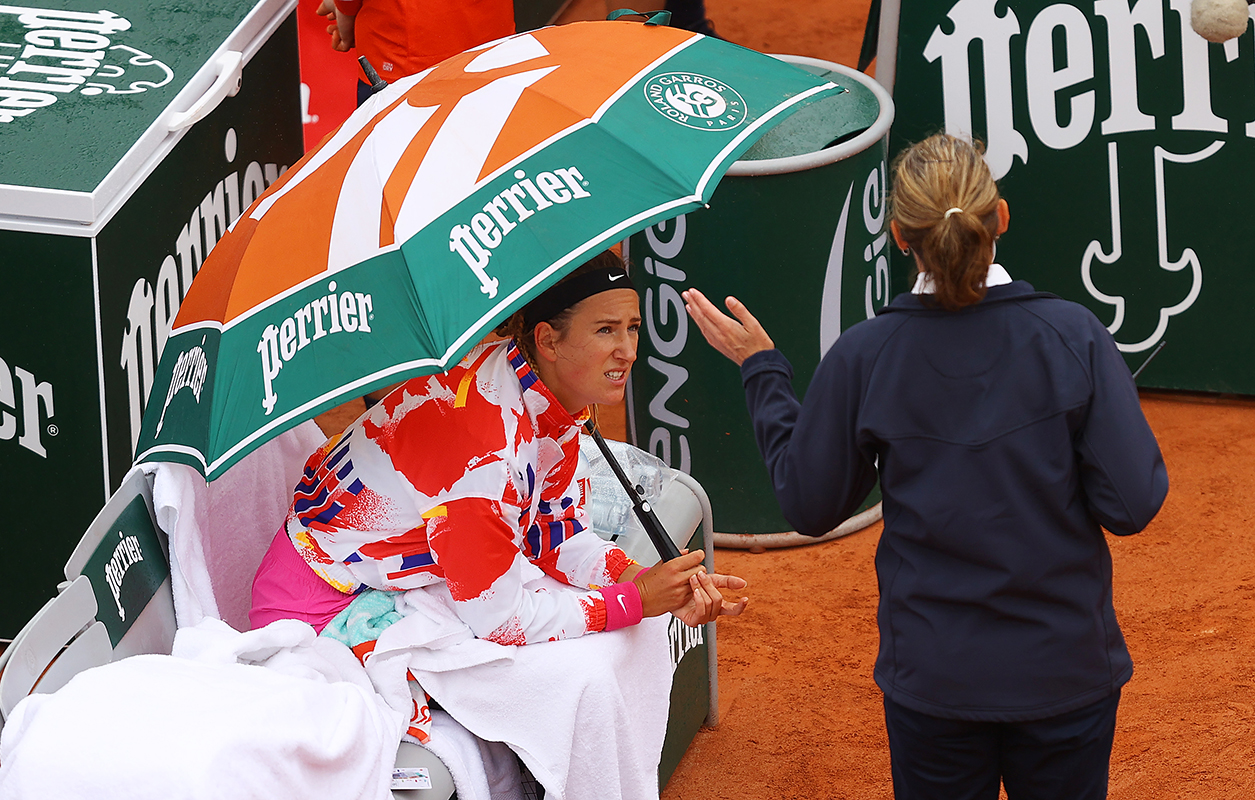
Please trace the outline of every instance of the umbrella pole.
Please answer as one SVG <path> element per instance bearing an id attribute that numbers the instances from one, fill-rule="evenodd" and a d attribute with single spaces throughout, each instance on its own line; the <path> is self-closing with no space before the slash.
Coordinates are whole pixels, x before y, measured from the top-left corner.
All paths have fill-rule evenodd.
<path id="1" fill-rule="evenodd" d="M 381 78 L 365 56 L 359 56 L 358 61 L 362 68 L 364 73 L 370 82 L 372 94 L 376 94 L 388 86 L 388 82 Z"/>
<path id="2" fill-rule="evenodd" d="M 681 553 L 669 535 L 644 496 L 643 487 L 633 486 L 606 444 L 600 433 L 589 420 L 586 428 L 614 473 L 633 503 L 633 510 L 663 561 L 669 561 L 679 557 Z"/>

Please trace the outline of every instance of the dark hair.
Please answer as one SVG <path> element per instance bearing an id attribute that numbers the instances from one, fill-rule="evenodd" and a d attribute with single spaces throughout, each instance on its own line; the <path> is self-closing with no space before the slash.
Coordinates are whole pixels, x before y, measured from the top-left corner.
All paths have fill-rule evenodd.
<path id="1" fill-rule="evenodd" d="M 979 302 L 985 297 L 987 269 L 992 260 L 1000 193 L 983 157 L 984 145 L 942 133 L 934 135 L 914 145 L 898 156 L 893 166 L 892 216 L 906 242 L 918 255 L 924 271 L 932 280 L 935 301 L 945 309 L 953 311 Z"/>
<path id="2" fill-rule="evenodd" d="M 494 331 L 499 336 L 513 338 L 519 348 L 531 366 L 536 369 L 536 347 L 534 331 L 538 321 L 528 324 L 526 320 L 525 307 L 517 311 L 497 326 Z M 612 251 L 606 250 L 599 253 L 554 284 L 555 287 L 591 271 L 613 267 L 623 268 L 625 262 Z M 546 320 L 560 334 L 564 334 L 582 300 Z"/>

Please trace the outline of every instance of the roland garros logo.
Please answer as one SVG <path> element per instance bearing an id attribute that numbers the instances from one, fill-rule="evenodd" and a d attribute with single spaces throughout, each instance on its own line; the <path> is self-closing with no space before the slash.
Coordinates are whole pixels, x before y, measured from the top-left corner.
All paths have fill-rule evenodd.
<path id="1" fill-rule="evenodd" d="M 699 130 L 730 130 L 742 124 L 746 118 L 745 102 L 739 93 L 726 84 L 710 77 L 693 73 L 673 72 L 652 76 L 644 85 L 645 98 L 655 110 L 677 123 Z"/>

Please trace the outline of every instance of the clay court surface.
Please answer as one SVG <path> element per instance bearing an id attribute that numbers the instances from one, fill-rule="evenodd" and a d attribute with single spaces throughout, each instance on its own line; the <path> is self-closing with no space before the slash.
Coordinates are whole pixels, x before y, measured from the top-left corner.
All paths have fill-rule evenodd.
<path id="1" fill-rule="evenodd" d="M 1167 460 L 1172 487 L 1163 511 L 1146 531 L 1129 538 L 1108 537 L 1114 560 L 1116 609 L 1136 665 L 1134 677 L 1124 690 L 1111 769 L 1112 800 L 1231 800 L 1255 797 L 1255 558 L 1251 527 L 1255 514 L 1255 400 L 1144 393 L 1143 407 Z M 876 652 L 874 551 L 880 532 L 879 524 L 846 538 L 819 545 L 760 553 L 717 550 L 718 568 L 749 579 L 751 604 L 744 617 L 719 624 L 720 727 L 701 731 L 662 796 L 664 800 L 728 800 L 732 798 L 888 798 L 892 797 L 881 694 L 871 677 Z M 868 2 L 707 0 L 708 13 L 722 36 L 760 51 L 808 56 L 856 65 Z M 602 10 L 602 0 L 574 0 L 567 18 Z"/>

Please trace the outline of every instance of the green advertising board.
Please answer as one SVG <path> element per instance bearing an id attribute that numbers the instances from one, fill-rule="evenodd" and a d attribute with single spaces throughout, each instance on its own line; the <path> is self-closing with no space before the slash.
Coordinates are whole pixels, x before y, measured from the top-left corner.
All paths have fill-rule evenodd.
<path id="1" fill-rule="evenodd" d="M 244 208 L 302 153 L 297 44 L 293 0 L 211 0 L 186 6 L 125 1 L 45 0 L 37 6 L 0 6 L 0 237 L 0 267 L 15 302 L 0 322 L 0 478 L 18 498 L 0 536 L 0 547 L 23 568 L 0 606 L 0 637 L 10 638 L 53 592 L 75 543 L 128 471 L 153 375 L 178 306 L 205 256 Z"/>
<path id="2" fill-rule="evenodd" d="M 765 534 L 791 531 L 777 504 L 750 426 L 739 369 L 707 345 L 688 317 L 680 293 L 693 286 L 721 305 L 728 294 L 744 301 L 794 365 L 794 388 L 801 397 L 822 355 L 848 326 L 870 317 L 890 300 L 886 195 L 888 130 L 895 111 L 886 93 L 866 76 L 839 65 L 796 57 L 784 58 L 840 84 L 847 91 L 801 110 L 766 135 L 731 168 L 704 209 L 656 225 L 631 238 L 626 251 L 641 298 L 643 325 L 629 395 L 630 432 L 636 445 L 697 479 L 709 495 L 720 533 Z"/>
<path id="3" fill-rule="evenodd" d="M 1015 277 L 1089 307 L 1112 333 L 1132 370 L 1146 365 L 1137 382 L 1145 387 L 1255 394 L 1255 329 L 1246 316 L 1255 300 L 1250 267 L 1255 236 L 1242 211 L 1255 158 L 1255 46 L 1250 32 L 1223 44 L 1210 44 L 1190 28 L 1190 0 L 1102 0 L 1068 3 L 1039 0 L 884 0 L 877 77 L 892 91 L 898 110 L 890 140 L 894 152 L 937 131 L 974 135 L 987 143 L 986 158 L 1011 208 L 1011 227 L 998 244 L 997 260 Z M 912 267 L 894 252 L 895 290 L 904 290 Z"/>

